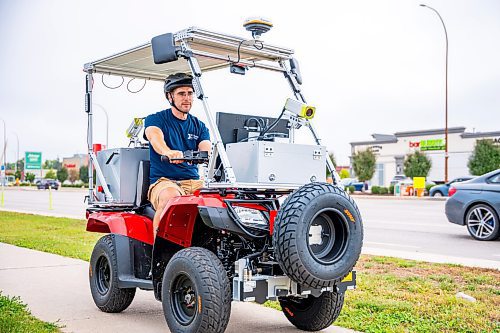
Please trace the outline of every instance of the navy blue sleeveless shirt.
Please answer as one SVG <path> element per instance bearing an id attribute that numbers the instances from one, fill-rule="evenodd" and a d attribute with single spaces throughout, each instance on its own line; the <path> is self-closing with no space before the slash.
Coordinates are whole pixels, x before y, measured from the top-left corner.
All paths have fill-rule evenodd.
<path id="1" fill-rule="evenodd" d="M 152 126 L 160 128 L 163 133 L 165 141 L 168 147 L 173 150 L 177 150 L 182 152 L 188 150 L 198 150 L 198 146 L 201 141 L 210 140 L 209 132 L 204 123 L 194 116 L 188 114 L 187 120 L 181 120 L 174 116 L 171 109 L 167 109 L 145 117 L 145 128 Z M 176 180 L 199 179 L 198 169 L 198 165 L 190 165 L 185 162 L 178 164 L 174 164 L 166 162 L 161 162 L 161 157 L 153 148 L 150 144 L 150 184 L 154 183 L 161 177 L 165 177 L 169 179 Z"/>

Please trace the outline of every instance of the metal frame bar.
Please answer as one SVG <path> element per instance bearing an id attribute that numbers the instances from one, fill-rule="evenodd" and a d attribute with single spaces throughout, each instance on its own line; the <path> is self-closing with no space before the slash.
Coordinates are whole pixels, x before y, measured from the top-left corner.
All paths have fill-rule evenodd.
<path id="1" fill-rule="evenodd" d="M 113 201 L 113 197 L 111 193 L 108 188 L 107 184 L 105 180 L 95 154 L 93 150 L 93 115 L 92 108 L 93 110 L 92 102 L 93 76 L 90 71 L 86 76 L 86 87 L 85 110 L 88 115 L 87 140 L 89 161 L 88 162 L 89 191 L 88 201 L 90 205 L 94 203 L 94 198 L 93 193 L 94 189 L 93 184 L 93 170 L 95 167 L 96 175 L 101 183 L 105 194 L 105 198 L 107 202 Z"/>
<path id="2" fill-rule="evenodd" d="M 210 130 L 213 135 L 215 140 L 215 144 L 212 149 L 212 156 L 210 160 L 209 169 L 209 179 L 212 179 L 215 166 L 215 161 L 220 155 L 226 177 L 231 184 L 236 184 L 236 179 L 234 173 L 224 148 L 220 133 L 210 110 L 207 98 L 204 94 L 202 88 L 201 79 L 202 73 L 197 60 L 194 56 L 187 42 L 183 41 L 181 47 L 184 54 L 188 55 L 187 59 L 193 75 L 193 85 L 198 99 L 202 100 L 203 106 L 208 122 Z"/>

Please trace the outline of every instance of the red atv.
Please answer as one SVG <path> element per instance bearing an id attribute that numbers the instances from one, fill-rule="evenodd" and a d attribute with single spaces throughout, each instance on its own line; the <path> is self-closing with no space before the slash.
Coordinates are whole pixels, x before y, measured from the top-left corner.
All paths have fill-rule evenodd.
<path id="1" fill-rule="evenodd" d="M 228 323 L 232 301 L 252 301 L 263 303 L 268 300 L 278 300 L 287 319 L 299 329 L 310 331 L 320 330 L 332 324 L 340 313 L 346 289 L 355 287 L 355 274 L 352 270 L 360 255 L 363 233 L 361 216 L 355 202 L 340 187 L 325 182 L 325 164 L 337 183 L 338 178 L 332 163 L 311 124 L 316 109 L 306 103 L 300 89 L 302 79 L 292 50 L 265 44 L 257 38 L 271 26 L 261 19 L 246 22 L 245 27 L 252 32 L 253 39 L 249 40 L 195 28 L 156 37 L 149 43 L 85 65 L 87 83 L 86 108 L 89 117 L 88 146 L 90 159 L 87 231 L 106 233 L 97 243 L 92 254 L 89 273 L 92 296 L 98 308 L 105 312 L 121 312 L 131 304 L 137 288 L 154 291 L 155 298 L 162 302 L 165 317 L 171 332 L 224 332 Z M 191 195 L 172 198 L 163 212 L 156 239 L 153 239 L 152 220 L 155 213 L 145 196 L 149 186 L 149 163 L 148 146 L 139 139 L 142 126 L 141 118 L 136 118 L 127 131 L 133 147 L 94 151 L 92 139 L 92 98 L 93 74 L 108 74 L 140 79 L 161 81 L 172 71 L 192 72 L 196 96 L 203 104 L 214 144 L 210 157 L 202 152 L 185 152 L 184 159 L 191 163 L 208 163 L 205 173 L 205 187 Z M 232 74 L 243 74 L 250 69 L 259 68 L 283 74 L 291 86 L 295 97 L 287 100 L 279 117 L 271 118 L 220 113 L 214 122 L 201 84 L 202 72 L 229 67 Z M 293 131 L 309 127 L 318 145 L 295 144 Z M 98 178 L 94 187 L 92 168 Z"/>

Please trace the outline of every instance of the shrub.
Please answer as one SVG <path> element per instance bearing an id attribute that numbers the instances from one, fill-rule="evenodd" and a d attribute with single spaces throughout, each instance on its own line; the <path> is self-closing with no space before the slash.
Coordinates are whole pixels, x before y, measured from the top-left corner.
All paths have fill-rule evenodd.
<path id="1" fill-rule="evenodd" d="M 371 191 L 372 194 L 378 194 L 382 193 L 380 191 L 381 188 L 378 186 L 372 186 Z"/>
<path id="2" fill-rule="evenodd" d="M 341 179 L 348 178 L 350 177 L 350 174 L 348 170 L 347 169 L 344 169 L 340 170 L 340 171 L 339 175 Z"/>
<path id="3" fill-rule="evenodd" d="M 83 184 L 63 184 L 60 186 L 64 187 L 73 188 L 84 188 L 89 187 Z"/>
<path id="4" fill-rule="evenodd" d="M 353 186 L 349 186 L 345 188 L 349 190 L 349 193 L 354 193 L 355 191 L 355 187 Z"/>
<path id="5" fill-rule="evenodd" d="M 387 187 L 382 187 L 379 189 L 380 193 L 380 194 L 384 195 L 389 193 L 389 191 Z"/>
<path id="6" fill-rule="evenodd" d="M 416 150 L 413 154 L 408 154 L 405 159 L 404 164 L 404 174 L 410 178 L 417 177 L 427 177 L 428 174 L 431 168 L 432 164 L 431 160 L 427 157 L 425 153 Z"/>
<path id="7" fill-rule="evenodd" d="M 389 192 L 390 194 L 394 194 L 394 185 L 390 185 L 389 188 Z"/>

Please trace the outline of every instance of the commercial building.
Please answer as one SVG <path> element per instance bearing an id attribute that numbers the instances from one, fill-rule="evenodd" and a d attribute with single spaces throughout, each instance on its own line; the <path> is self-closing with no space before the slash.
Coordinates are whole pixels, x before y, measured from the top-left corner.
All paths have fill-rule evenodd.
<path id="1" fill-rule="evenodd" d="M 80 167 L 84 166 L 88 166 L 88 155 L 86 154 L 75 154 L 75 155 L 71 157 L 63 158 L 62 165 L 64 167 L 70 172 L 70 170 L 74 169 L 78 174 L 80 170 Z"/>
<path id="2" fill-rule="evenodd" d="M 427 179 L 437 182 L 444 182 L 445 138 L 445 129 L 439 129 L 427 130 L 402 132 L 391 134 L 372 134 L 373 140 L 356 142 L 351 142 L 351 156 L 360 151 L 369 149 L 376 155 L 376 170 L 374 176 L 370 181 L 371 185 L 388 186 L 395 175 L 403 173 L 405 156 L 418 150 L 425 153 L 433 163 Z M 448 129 L 448 180 L 462 176 L 470 175 L 467 164 L 477 141 L 483 139 L 490 139 L 500 145 L 500 131 L 490 132 L 465 132 L 466 127 L 453 127 Z"/>

